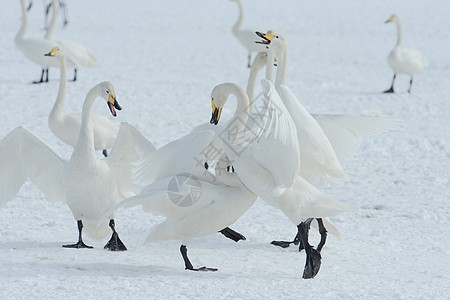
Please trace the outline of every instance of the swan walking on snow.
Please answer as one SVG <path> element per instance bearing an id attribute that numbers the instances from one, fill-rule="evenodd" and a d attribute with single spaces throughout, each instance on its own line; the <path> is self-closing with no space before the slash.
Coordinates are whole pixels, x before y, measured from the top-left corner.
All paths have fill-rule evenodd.
<path id="1" fill-rule="evenodd" d="M 58 94 L 54 105 L 48 117 L 48 122 L 50 130 L 61 140 L 65 143 L 75 148 L 80 130 L 81 120 L 81 113 L 63 113 L 66 96 L 67 82 L 66 53 L 64 49 L 58 47 L 51 50 L 46 56 L 55 57 L 55 60 L 58 60 L 60 65 L 60 84 Z M 94 146 L 96 151 L 102 150 L 105 157 L 107 156 L 107 149 L 111 149 L 117 136 L 119 129 L 116 124 L 101 114 L 92 113 L 92 121 L 94 133 Z"/>
<path id="2" fill-rule="evenodd" d="M 106 213 L 105 217 L 120 207 L 131 207 L 137 205 L 141 205 L 144 211 L 157 215 L 165 216 L 166 220 L 152 228 L 145 242 L 154 242 L 170 240 L 181 240 L 180 251 L 184 261 L 186 270 L 201 271 L 214 271 L 218 269 L 205 267 L 194 268 L 187 255 L 187 247 L 193 239 L 223 231 L 224 230 L 234 232 L 227 227 L 233 223 L 247 211 L 253 204 L 257 197 L 246 188 L 235 173 L 231 173 L 227 170 L 231 163 L 226 157 L 221 157 L 215 167 L 215 175 L 207 171 L 207 164 L 198 163 L 209 159 L 203 153 L 215 136 L 215 132 L 206 130 L 194 132 L 159 149 L 145 156 L 138 162 L 133 170 L 133 181 L 141 186 L 145 186 L 139 194 L 123 201 Z M 233 239 L 236 243 L 239 239 Z"/>
<path id="3" fill-rule="evenodd" d="M 121 199 L 134 195 L 139 190 L 131 182 L 131 162 L 139 158 L 144 153 L 153 151 L 154 147 L 133 127 L 125 123 L 120 128 L 118 136 L 110 155 L 101 161 L 95 157 L 91 111 L 95 100 L 100 97 L 105 99 L 112 115 L 116 117 L 116 109 L 120 110 L 113 85 L 109 82 L 101 82 L 92 88 L 87 95 L 83 107 L 80 131 L 78 141 L 73 153 L 68 161 L 62 159 L 48 146 L 40 139 L 23 127 L 19 127 L 10 132 L 0 143 L 0 191 L 0 205 L 14 197 L 27 178 L 46 194 L 49 200 L 59 200 L 67 203 L 73 215 L 77 222 L 79 235 L 77 243 L 63 246 L 69 248 L 92 248 L 84 243 L 82 237 L 82 231 L 85 226 L 87 233 L 98 239 L 102 239 L 108 235 L 108 225 L 105 221 L 98 228 L 96 225 L 101 216 Z M 113 233 L 105 248 L 112 251 L 121 251 L 126 250 L 115 229 L 114 215 L 112 213 L 109 217 L 109 226 Z"/>
<path id="4" fill-rule="evenodd" d="M 411 91 L 414 76 L 424 72 L 424 68 L 428 65 L 428 63 L 424 56 L 416 49 L 412 49 L 404 48 L 403 45 L 402 26 L 399 17 L 394 13 L 385 23 L 395 22 L 397 26 L 398 39 L 396 45 L 387 57 L 389 65 L 394 72 L 392 83 L 390 88 L 383 93 L 394 93 L 394 84 L 397 74 L 400 73 L 405 74 L 410 76 L 410 84 L 408 89 L 408 93 L 412 92 Z"/>

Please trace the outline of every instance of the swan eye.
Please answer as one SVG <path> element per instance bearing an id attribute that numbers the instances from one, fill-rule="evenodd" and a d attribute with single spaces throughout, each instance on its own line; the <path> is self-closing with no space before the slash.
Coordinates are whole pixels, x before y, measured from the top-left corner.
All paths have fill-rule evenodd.
<path id="1" fill-rule="evenodd" d="M 106 93 L 109 94 L 109 91 L 107 89 Z"/>

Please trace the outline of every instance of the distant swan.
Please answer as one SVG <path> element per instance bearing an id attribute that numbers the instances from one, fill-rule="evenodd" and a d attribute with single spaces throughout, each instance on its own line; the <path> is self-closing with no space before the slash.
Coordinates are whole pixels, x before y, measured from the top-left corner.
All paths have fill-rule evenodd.
<path id="1" fill-rule="evenodd" d="M 107 236 L 108 230 L 107 222 L 102 223 L 100 227 L 95 227 L 101 216 L 120 200 L 133 195 L 138 191 L 137 187 L 131 183 L 131 162 L 140 158 L 141 153 L 153 152 L 154 148 L 133 126 L 124 123 L 121 127 L 110 156 L 99 161 L 95 156 L 91 112 L 95 100 L 99 97 L 105 99 L 112 115 L 116 117 L 116 109 L 122 109 L 117 102 L 113 85 L 109 82 L 101 82 L 90 90 L 85 99 L 82 112 L 82 122 L 78 142 L 69 160 L 63 160 L 44 142 L 24 127 L 18 127 L 9 133 L 0 143 L 0 194 L 0 205 L 14 197 L 27 178 L 32 182 L 53 201 L 58 200 L 67 203 L 78 225 L 78 243 L 62 246 L 69 248 L 93 248 L 84 243 L 82 237 L 82 230 L 85 225 L 88 232 L 93 238 L 102 239 Z M 115 229 L 114 215 L 112 213 L 109 217 L 109 226 L 112 231 L 112 236 L 104 248 L 113 251 L 122 251 L 127 249 L 120 240 Z"/>
<path id="2" fill-rule="evenodd" d="M 394 72 L 392 83 L 390 88 L 383 93 L 394 93 L 394 84 L 396 77 L 397 73 L 405 74 L 410 76 L 410 84 L 408 89 L 408 93 L 412 92 L 411 91 L 414 76 L 417 74 L 423 73 L 426 66 L 428 66 L 428 62 L 425 58 L 418 50 L 405 48 L 403 47 L 402 26 L 399 17 L 394 13 L 385 23 L 395 22 L 397 26 L 398 38 L 397 43 L 393 50 L 389 54 L 387 59 L 390 66 Z"/>
<path id="3" fill-rule="evenodd" d="M 60 84 L 58 94 L 54 105 L 48 119 L 49 128 L 57 137 L 65 143 L 73 147 L 75 147 L 78 141 L 78 137 L 81 123 L 81 112 L 68 113 L 64 114 L 63 111 L 66 95 L 67 84 L 66 57 L 65 49 L 57 47 L 51 50 L 46 56 L 55 57 L 55 60 L 58 60 L 60 64 Z M 119 129 L 117 125 L 109 119 L 100 114 L 92 113 L 92 121 L 94 133 L 94 146 L 96 151 L 103 150 L 104 156 L 107 156 L 107 149 L 111 149 L 117 136 Z"/>

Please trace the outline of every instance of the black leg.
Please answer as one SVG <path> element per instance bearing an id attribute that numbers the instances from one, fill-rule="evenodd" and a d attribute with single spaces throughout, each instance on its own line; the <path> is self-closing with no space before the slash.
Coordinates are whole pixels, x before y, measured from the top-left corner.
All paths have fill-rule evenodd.
<path id="1" fill-rule="evenodd" d="M 216 271 L 219 269 L 213 268 L 202 267 L 197 269 L 193 268 L 193 267 L 187 255 L 187 249 L 185 245 L 181 245 L 180 250 L 181 253 L 184 261 L 185 263 L 185 270 L 200 271 Z"/>
<path id="2" fill-rule="evenodd" d="M 246 240 L 245 236 L 235 231 L 228 227 L 226 227 L 220 231 L 218 231 L 226 237 L 236 242 L 237 242 L 240 240 Z"/>
<path id="3" fill-rule="evenodd" d="M 49 81 L 48 76 L 49 69 L 48 68 L 45 70 L 46 76 L 45 82 L 48 82 Z"/>
<path id="4" fill-rule="evenodd" d="M 75 82 L 77 78 L 77 68 L 75 68 L 74 71 L 74 76 L 72 81 Z"/>
<path id="5" fill-rule="evenodd" d="M 43 78 L 44 80 L 44 77 L 45 69 L 42 69 L 41 76 L 40 80 L 38 81 L 34 81 L 31 83 L 35 84 L 39 84 L 44 82 Z"/>
<path id="6" fill-rule="evenodd" d="M 272 241 L 271 244 L 284 248 L 288 248 L 291 244 L 298 245 L 300 241 L 299 236 L 299 234 L 297 233 L 293 241 Z"/>
<path id="7" fill-rule="evenodd" d="M 74 244 L 67 245 L 63 245 L 62 247 L 67 248 L 76 248 L 78 249 L 83 248 L 87 248 L 91 249 L 94 247 L 85 245 L 82 239 L 82 231 L 83 225 L 81 220 L 78 220 L 77 222 L 79 234 L 79 238 L 78 243 Z"/>
<path id="8" fill-rule="evenodd" d="M 103 157 L 108 157 L 108 154 L 106 149 L 105 148 L 102 152 L 102 154 L 105 156 Z"/>
<path id="9" fill-rule="evenodd" d="M 320 253 L 311 246 L 308 241 L 308 236 L 307 229 L 310 225 L 312 220 L 311 218 L 306 221 L 299 224 L 298 229 L 300 236 L 300 238 L 305 248 L 306 256 L 306 263 L 304 268 L 303 277 L 305 279 L 309 279 L 315 277 L 319 271 L 321 264 L 321 257 Z"/>
<path id="10" fill-rule="evenodd" d="M 394 89 L 393 88 L 396 77 L 396 74 L 394 74 L 392 82 L 390 89 L 387 90 L 382 93 L 394 93 Z"/>
<path id="11" fill-rule="evenodd" d="M 120 239 L 115 229 L 115 223 L 113 219 L 111 219 L 109 223 L 109 225 L 113 232 L 111 238 L 108 242 L 104 247 L 104 249 L 106 249 L 110 251 L 126 251 L 127 249 Z"/>
<path id="12" fill-rule="evenodd" d="M 321 236 L 321 239 L 319 244 L 317 247 L 317 251 L 321 252 L 322 249 L 326 242 L 327 236 L 327 231 L 323 223 L 323 222 L 322 218 L 317 218 L 318 223 L 319 227 L 319 231 Z"/>
<path id="13" fill-rule="evenodd" d="M 408 93 L 411 93 L 412 84 L 413 82 L 413 78 L 411 78 L 410 81 L 409 90 L 408 88 Z"/>
<path id="14" fill-rule="evenodd" d="M 248 68 L 252 67 L 251 66 L 251 53 L 249 53 L 248 58 Z"/>

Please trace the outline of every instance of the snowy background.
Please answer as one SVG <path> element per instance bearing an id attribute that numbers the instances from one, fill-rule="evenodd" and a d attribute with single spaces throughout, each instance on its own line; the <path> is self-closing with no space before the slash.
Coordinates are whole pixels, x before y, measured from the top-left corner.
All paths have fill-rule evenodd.
<path id="1" fill-rule="evenodd" d="M 143 212 L 138 208 L 119 211 L 116 220 L 117 230 L 130 251 L 113 253 L 102 250 L 106 241 L 86 240 L 95 250 L 62 249 L 60 245 L 77 241 L 76 223 L 68 207 L 60 203 L 50 203 L 35 186 L 27 182 L 14 199 L 0 209 L 0 299 L 123 298 L 301 298 L 447 298 L 450 293 L 450 206 L 449 201 L 450 129 L 450 2 L 445 0 L 297 1 L 242 0 L 245 13 L 244 28 L 262 31 L 273 29 L 287 37 L 290 46 L 287 83 L 310 112 L 389 116 L 405 120 L 405 129 L 365 139 L 360 150 L 347 168 L 351 181 L 334 183 L 326 192 L 336 199 L 361 206 L 361 210 L 332 218 L 344 236 L 342 242 L 330 236 L 324 250 L 321 270 L 314 280 L 301 280 L 305 256 L 294 248 L 282 249 L 268 244 L 274 239 L 292 239 L 296 229 L 283 214 L 259 200 L 232 228 L 244 234 L 248 240 L 236 244 L 218 234 L 196 240 L 188 248 L 194 266 L 218 267 L 217 273 L 185 272 L 177 241 L 143 245 L 148 228 L 161 220 Z M 69 84 L 65 111 L 80 110 L 87 91 L 98 82 L 109 79 L 115 85 L 119 103 L 124 107 L 115 120 L 131 122 L 158 147 L 189 132 L 191 128 L 210 119 L 210 92 L 216 84 L 229 81 L 246 86 L 248 71 L 246 67 L 247 52 L 232 35 L 231 28 L 238 16 L 238 6 L 229 0 L 99 1 L 68 1 L 69 23 L 66 29 L 59 29 L 57 36 L 82 43 L 98 56 L 101 68 L 79 70 L 79 81 Z M 14 36 L 20 26 L 21 14 L 19 1 L 0 1 L 0 138 L 19 125 L 24 125 L 48 143 L 64 158 L 69 158 L 72 149 L 55 138 L 47 127 L 47 118 L 57 94 L 59 70 L 50 70 L 50 83 L 39 85 L 29 84 L 40 77 L 40 68 L 27 60 L 14 46 Z M 389 95 L 380 93 L 391 85 L 392 73 L 385 59 L 397 39 L 395 25 L 382 23 L 395 11 L 403 22 L 405 47 L 418 48 L 430 62 L 426 74 L 416 78 L 411 95 L 407 93 L 409 78 L 399 75 L 395 86 L 397 93 Z M 36 0 L 30 15 L 29 37 L 43 37 L 43 5 Z M 234 113 L 234 101 L 224 109 L 224 120 Z M 107 109 L 98 100 L 94 110 L 108 115 Z"/>

